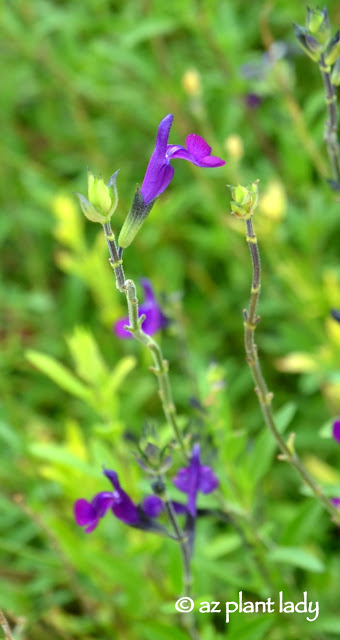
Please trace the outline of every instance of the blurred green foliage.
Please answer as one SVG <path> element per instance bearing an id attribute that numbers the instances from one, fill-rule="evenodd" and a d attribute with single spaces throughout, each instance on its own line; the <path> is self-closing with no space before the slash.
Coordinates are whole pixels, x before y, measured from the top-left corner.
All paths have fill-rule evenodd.
<path id="1" fill-rule="evenodd" d="M 104 239 L 96 226 L 84 220 L 72 191 L 86 192 L 86 166 L 107 178 L 118 169 L 119 202 L 112 224 L 118 232 L 152 151 L 158 124 L 167 112 L 175 115 L 170 142 L 181 144 L 191 131 L 204 136 L 227 166 L 211 171 L 176 161 L 174 181 L 157 203 L 133 245 L 124 253 L 126 276 L 150 278 L 172 322 L 160 339 L 170 366 L 180 420 L 205 442 L 229 505 L 262 550 L 261 567 L 269 573 L 272 591 L 268 591 L 252 553 L 232 526 L 203 519 L 199 524 L 194 568 L 196 600 L 235 600 L 240 589 L 251 599 L 275 598 L 282 588 L 287 599 L 298 602 L 306 589 L 310 600 L 320 601 L 320 618 L 311 624 L 303 615 L 233 615 L 228 626 L 228 639 L 323 640 L 339 633 L 339 534 L 315 501 L 304 492 L 294 471 L 276 460 L 276 448 L 264 429 L 244 357 L 242 311 L 249 297 L 251 266 L 242 223 L 230 217 L 228 184 L 247 183 L 259 178 L 261 198 L 255 222 L 264 269 L 258 341 L 281 432 L 295 431 L 298 450 L 318 480 L 340 496 L 339 451 L 329 437 L 331 420 L 340 410 L 340 328 L 329 316 L 330 307 L 340 308 L 339 197 L 326 185 L 330 172 L 322 137 L 326 115 L 321 78 L 315 65 L 301 54 L 294 40 L 291 22 L 304 23 L 305 7 L 290 0 L 246 3 L 242 0 L 174 0 L 169 5 L 158 0 L 87 0 L 83 3 L 52 0 L 19 0 L 1 5 L 1 218 L 1 380 L 0 437 L 1 454 L 0 603 L 14 629 L 15 640 L 75 639 L 182 640 L 188 637 L 173 607 L 181 588 L 180 553 L 174 542 L 131 529 L 109 516 L 92 535 L 86 537 L 73 521 L 73 500 L 106 489 L 101 465 L 116 469 L 125 488 L 137 502 L 150 488 L 134 461 L 129 434 L 139 437 L 148 425 L 167 437 L 148 357 L 134 341 L 119 341 L 112 332 L 112 323 L 126 313 L 123 297 L 116 290 Z M 224 615 L 198 614 L 201 640 L 226 637 Z M 339 4 L 334 0 L 327 3 L 333 25 L 340 26 Z M 249 93 L 262 97 L 258 108 L 246 106 Z M 285 43 L 286 56 L 277 56 L 277 43 Z M 205 406 L 204 414 L 190 401 L 194 396 Z"/>

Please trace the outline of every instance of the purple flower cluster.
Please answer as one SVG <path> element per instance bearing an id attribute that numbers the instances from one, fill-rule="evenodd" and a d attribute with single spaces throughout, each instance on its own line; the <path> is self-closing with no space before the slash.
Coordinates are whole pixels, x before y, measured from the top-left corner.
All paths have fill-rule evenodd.
<path id="1" fill-rule="evenodd" d="M 116 471 L 104 470 L 104 474 L 114 487 L 112 492 L 107 491 L 96 494 L 90 502 L 83 498 L 77 500 L 74 506 L 74 513 L 76 522 L 79 526 L 84 527 L 86 533 L 93 531 L 104 516 L 110 510 L 116 518 L 130 526 L 151 531 L 163 530 L 153 522 L 163 511 L 164 504 L 161 498 L 155 495 L 148 495 L 140 505 L 136 505 L 120 485 Z M 218 480 L 210 467 L 202 465 L 200 459 L 200 448 L 197 443 L 193 448 L 192 456 L 188 466 L 179 470 L 172 483 L 180 490 L 188 495 L 187 505 L 175 502 L 172 503 L 174 510 L 178 513 L 188 514 L 195 519 L 198 511 L 196 506 L 198 493 L 210 494 L 218 485 Z"/>

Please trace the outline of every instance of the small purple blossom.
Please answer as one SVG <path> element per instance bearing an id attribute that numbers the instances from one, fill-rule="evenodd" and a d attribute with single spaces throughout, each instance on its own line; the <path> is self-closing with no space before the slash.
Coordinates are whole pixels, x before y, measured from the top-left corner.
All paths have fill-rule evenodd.
<path id="1" fill-rule="evenodd" d="M 170 160 L 175 159 L 184 159 L 200 167 L 216 167 L 225 165 L 225 161 L 217 157 L 211 156 L 211 148 L 202 137 L 196 134 L 191 134 L 187 136 L 186 141 L 187 148 L 177 145 L 172 145 L 168 144 L 168 139 L 173 119 L 173 114 L 168 114 L 159 124 L 155 148 L 148 165 L 141 188 L 141 193 L 144 199 L 145 206 L 159 196 L 169 186 L 174 174 L 174 169 L 170 164 Z"/>
<path id="2" fill-rule="evenodd" d="M 157 518 L 161 513 L 164 507 L 163 502 L 159 496 L 154 495 L 150 495 L 145 498 L 142 503 L 142 508 L 145 514 L 146 513 L 148 517 L 153 518 Z"/>
<path id="3" fill-rule="evenodd" d="M 335 440 L 340 444 L 340 419 L 338 419 L 333 422 L 332 435 Z M 340 507 L 340 498 L 336 497 L 331 500 L 332 504 L 336 507 Z"/>
<path id="4" fill-rule="evenodd" d="M 248 108 L 252 110 L 256 109 L 260 106 L 262 102 L 262 98 L 257 94 L 253 92 L 248 92 L 250 93 L 247 93 L 244 99 L 245 99 L 245 103 Z"/>
<path id="5" fill-rule="evenodd" d="M 150 522 L 150 519 L 155 518 L 159 515 L 163 507 L 162 500 L 156 496 L 150 496 L 145 498 L 141 507 L 136 505 L 122 488 L 119 482 L 118 477 L 116 472 L 111 470 L 104 470 L 104 474 L 113 485 L 114 492 L 103 492 L 96 494 L 90 502 L 82 498 L 76 501 L 74 508 L 74 512 L 76 523 L 80 526 L 85 528 L 85 532 L 89 533 L 95 529 L 100 521 L 110 509 L 116 518 L 128 525 L 147 530 L 153 530 L 157 527 Z"/>
<path id="6" fill-rule="evenodd" d="M 331 315 L 333 318 L 335 320 L 340 323 L 340 310 L 334 309 L 331 310 Z"/>
<path id="7" fill-rule="evenodd" d="M 334 421 L 333 425 L 332 434 L 334 439 L 340 444 L 340 419 L 338 419 Z"/>
<path id="8" fill-rule="evenodd" d="M 165 328 L 168 324 L 169 320 L 163 313 L 157 302 L 150 280 L 145 278 L 141 280 L 141 284 L 144 290 L 144 302 L 139 307 L 138 314 L 140 318 L 141 314 L 146 316 L 142 326 L 143 331 L 148 335 L 152 335 L 161 329 Z M 124 317 L 116 322 L 114 326 L 114 331 L 119 338 L 132 338 L 132 334 L 123 327 L 129 325 L 129 317 Z"/>
<path id="9" fill-rule="evenodd" d="M 217 478 L 210 467 L 202 465 L 200 461 L 200 445 L 195 443 L 189 465 L 179 470 L 173 481 L 174 485 L 181 491 L 188 494 L 188 500 L 187 507 L 188 511 L 193 518 L 195 518 L 197 513 L 196 506 L 198 492 L 201 492 L 205 494 L 209 494 L 218 486 L 219 482 Z"/>

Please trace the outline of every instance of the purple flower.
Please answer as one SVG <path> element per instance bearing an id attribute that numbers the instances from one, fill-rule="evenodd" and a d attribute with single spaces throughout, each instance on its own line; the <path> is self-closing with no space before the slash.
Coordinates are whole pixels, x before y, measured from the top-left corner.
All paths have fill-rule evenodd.
<path id="1" fill-rule="evenodd" d="M 155 148 L 149 162 L 144 178 L 141 189 L 137 188 L 130 210 L 124 222 L 118 238 L 118 244 L 121 249 L 127 248 L 132 242 L 151 210 L 157 197 L 169 186 L 174 174 L 174 170 L 170 163 L 171 159 L 184 159 L 200 167 L 216 167 L 224 165 L 225 161 L 211 155 L 211 148 L 202 137 L 191 133 L 186 139 L 187 148 L 177 145 L 168 145 L 168 139 L 174 115 L 168 114 L 159 124 Z"/>
<path id="2" fill-rule="evenodd" d="M 191 134 L 187 136 L 186 141 L 187 148 L 177 145 L 172 145 L 168 144 L 168 139 L 173 119 L 173 114 L 168 114 L 159 124 L 155 148 L 148 165 L 142 185 L 141 190 L 145 205 L 146 205 L 159 196 L 169 186 L 174 174 L 174 169 L 170 164 L 170 160 L 179 158 L 184 159 L 200 167 L 216 167 L 224 165 L 225 161 L 217 157 L 211 156 L 211 148 L 202 137 L 195 134 Z"/>
<path id="3" fill-rule="evenodd" d="M 251 92 L 245 95 L 245 103 L 248 108 L 252 110 L 256 109 L 260 106 L 262 102 L 262 98 L 257 94 L 253 92 Z"/>
<path id="4" fill-rule="evenodd" d="M 196 516 L 196 504 L 198 491 L 208 495 L 218 486 L 219 482 L 217 478 L 210 467 L 201 465 L 200 458 L 200 448 L 199 444 L 194 444 L 192 455 L 189 465 L 179 470 L 173 481 L 174 485 L 181 491 L 188 494 L 188 500 L 187 507 L 188 511 L 194 519 Z"/>
<path id="5" fill-rule="evenodd" d="M 334 309 L 332 309 L 331 312 L 332 317 L 338 322 L 340 323 L 340 310 Z"/>
<path id="6" fill-rule="evenodd" d="M 159 330 L 167 326 L 168 322 L 168 318 L 163 313 L 155 297 L 151 282 L 145 278 L 140 280 L 144 291 L 144 302 L 140 305 L 138 314 L 139 316 L 144 315 L 146 316 L 142 326 L 144 332 L 151 336 Z M 132 334 L 123 327 L 129 325 L 129 317 L 124 317 L 116 322 L 114 326 L 114 331 L 119 338 L 131 338 Z"/>
<path id="7" fill-rule="evenodd" d="M 334 439 L 340 444 L 340 419 L 336 420 L 335 420 L 333 424 L 332 434 Z"/>
<path id="8" fill-rule="evenodd" d="M 151 518 L 156 518 L 160 513 L 163 507 L 162 500 L 156 496 L 150 496 L 144 499 L 141 507 L 137 506 L 123 489 L 120 485 L 116 471 L 104 470 L 104 474 L 113 485 L 115 491 L 109 492 L 102 492 L 98 494 L 89 502 L 82 498 L 76 501 L 74 508 L 74 512 L 76 523 L 80 526 L 85 528 L 85 532 L 89 533 L 95 529 L 100 521 L 110 509 L 117 518 L 128 525 L 146 530 L 155 530 L 160 527 L 151 522 Z"/>
<path id="9" fill-rule="evenodd" d="M 340 419 L 338 419 L 334 421 L 332 431 L 333 438 L 340 444 Z M 340 498 L 333 498 L 331 501 L 335 507 L 340 507 Z"/>

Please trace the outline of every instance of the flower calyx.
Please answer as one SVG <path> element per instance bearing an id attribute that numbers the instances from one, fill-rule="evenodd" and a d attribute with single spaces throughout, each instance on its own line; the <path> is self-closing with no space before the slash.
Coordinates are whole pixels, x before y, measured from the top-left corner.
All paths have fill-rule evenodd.
<path id="1" fill-rule="evenodd" d="M 226 185 L 231 189 L 232 200 L 230 203 L 232 214 L 241 219 L 248 220 L 251 218 L 258 203 L 258 184 L 259 180 L 257 180 L 245 187 L 241 185 L 234 186 Z"/>
<path id="2" fill-rule="evenodd" d="M 111 176 L 106 184 L 101 176 L 97 177 L 90 171 L 88 171 L 88 198 L 81 194 L 75 193 L 78 196 L 83 213 L 90 221 L 102 224 L 105 224 L 109 222 L 118 204 L 118 196 L 116 182 L 118 171 Z"/>

